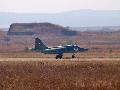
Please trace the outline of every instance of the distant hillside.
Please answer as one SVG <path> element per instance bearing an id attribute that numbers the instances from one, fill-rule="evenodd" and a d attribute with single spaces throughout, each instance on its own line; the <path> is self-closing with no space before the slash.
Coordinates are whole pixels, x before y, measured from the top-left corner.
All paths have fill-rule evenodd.
<path id="1" fill-rule="evenodd" d="M 35 37 L 39 37 L 45 44 L 46 45 L 50 47 L 53 46 L 63 45 L 76 43 L 77 44 L 81 46 L 79 47 L 83 47 L 88 48 L 93 51 L 95 50 L 96 51 L 120 51 L 120 31 L 106 32 L 99 32 L 91 31 L 77 32 L 77 35 L 74 34 L 73 36 L 67 33 L 69 35 L 66 35 L 62 33 L 60 31 L 62 31 L 61 29 L 55 31 L 52 29 L 44 29 L 42 33 L 42 29 L 34 29 L 34 25 L 32 22 L 33 26 L 31 27 L 28 25 L 32 23 L 23 24 L 19 23 L 20 24 L 15 23 L 17 24 L 12 24 L 9 33 L 11 34 L 7 35 L 5 31 L 0 31 L 0 52 L 7 52 L 25 51 L 27 47 L 31 48 L 34 47 Z M 56 25 L 48 23 L 44 23 L 45 26 L 47 25 L 52 28 L 54 27 L 52 26 L 56 27 L 56 26 Z M 36 33 L 33 35 L 28 34 L 28 33 L 24 33 L 27 29 L 28 31 L 26 32 L 31 32 L 29 31 Z M 58 27 L 64 29 L 63 31 L 68 32 L 66 28 L 59 26 L 57 26 L 58 29 Z M 39 22 L 38 26 L 41 25 Z M 29 28 L 32 28 L 33 31 L 31 31 L 31 29 Z M 58 36 L 57 33 L 60 32 Z M 36 23 L 35 25 L 37 25 Z M 19 25 L 19 29 L 18 27 Z"/>
<path id="2" fill-rule="evenodd" d="M 25 48 L 30 48 L 34 47 L 35 41 L 35 37 L 39 37 L 45 44 L 46 45 L 50 47 L 53 46 L 63 45 L 70 44 L 77 44 L 81 47 L 89 48 L 91 52 L 92 51 L 120 51 L 120 29 L 119 31 L 115 31 L 120 28 L 110 27 L 112 31 L 108 32 L 106 32 L 107 28 L 102 28 L 103 32 L 89 31 L 90 29 L 94 30 L 99 28 L 89 28 L 85 29 L 88 31 L 78 32 L 80 31 L 72 31 L 70 27 L 65 27 L 58 25 L 50 23 L 14 23 L 12 24 L 11 24 L 8 32 L 2 31 L 2 29 L 1 28 L 0 35 L 0 52 L 13 52 L 24 51 L 28 50 Z"/>
<path id="3" fill-rule="evenodd" d="M 40 14 L 24 13 L 0 13 L 0 23 L 1 27 L 4 26 L 10 27 L 8 26 L 12 23 L 22 23 L 39 22 L 49 22 L 54 23 L 65 26 L 76 27 L 81 27 L 102 26 L 120 26 L 120 10 L 103 11 L 89 10 L 82 10 L 78 11 L 73 11 L 60 13 L 52 14 Z"/>
<path id="4" fill-rule="evenodd" d="M 95 27 L 70 27 L 71 30 L 80 31 L 85 31 L 94 32 L 92 31 L 96 32 L 94 31 L 99 32 L 109 32 L 120 31 L 120 26 L 97 26 Z"/>
<path id="5" fill-rule="evenodd" d="M 67 28 L 54 24 L 48 23 L 13 23 L 15 24 L 11 24 L 8 32 L 8 35 L 46 35 L 46 36 L 51 35 L 60 36 L 58 35 L 65 36 L 72 36 L 77 35 L 77 31 L 72 31 Z"/>

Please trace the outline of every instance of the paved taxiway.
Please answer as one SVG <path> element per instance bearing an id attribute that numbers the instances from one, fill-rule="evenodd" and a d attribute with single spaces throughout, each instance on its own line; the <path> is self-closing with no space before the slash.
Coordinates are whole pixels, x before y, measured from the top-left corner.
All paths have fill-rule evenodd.
<path id="1" fill-rule="evenodd" d="M 120 58 L 83 58 L 69 59 L 57 59 L 57 60 L 53 58 L 0 58 L 0 61 L 61 61 L 65 60 L 74 61 L 72 60 L 77 61 L 116 61 L 120 60 Z"/>

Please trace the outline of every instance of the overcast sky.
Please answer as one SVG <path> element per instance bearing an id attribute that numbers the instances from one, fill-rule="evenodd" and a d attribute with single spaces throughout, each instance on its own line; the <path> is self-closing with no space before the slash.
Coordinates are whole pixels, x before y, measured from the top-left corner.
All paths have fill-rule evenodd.
<path id="1" fill-rule="evenodd" d="M 24 12 L 39 13 L 54 13 L 66 11 L 76 10 L 85 9 L 100 10 L 120 10 L 120 0 L 0 0 L 0 12 Z"/>

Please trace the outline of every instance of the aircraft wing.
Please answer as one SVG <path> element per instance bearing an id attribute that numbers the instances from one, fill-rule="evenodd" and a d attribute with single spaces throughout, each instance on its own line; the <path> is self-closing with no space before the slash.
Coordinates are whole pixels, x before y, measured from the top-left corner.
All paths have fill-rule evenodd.
<path id="1" fill-rule="evenodd" d="M 64 52 L 64 47 L 60 47 L 62 48 L 52 48 L 43 50 L 42 53 L 49 54 L 63 54 Z"/>

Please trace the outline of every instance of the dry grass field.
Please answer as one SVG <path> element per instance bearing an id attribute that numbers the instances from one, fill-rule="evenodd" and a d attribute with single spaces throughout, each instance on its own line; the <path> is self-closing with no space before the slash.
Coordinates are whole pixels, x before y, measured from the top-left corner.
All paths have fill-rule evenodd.
<path id="1" fill-rule="evenodd" d="M 64 59 L 60 60 L 54 60 L 52 59 L 56 56 L 54 55 L 45 55 L 40 53 L 30 52 L 26 52 L 0 53 L 0 90 L 120 90 L 120 57 L 120 53 L 118 52 L 88 52 L 90 51 L 83 53 L 79 53 L 76 55 L 78 59 L 72 60 L 70 58 L 71 54 L 65 54 Z M 43 60 L 48 57 L 48 60 Z M 90 61 L 86 59 L 90 59 L 92 60 Z M 105 59 L 108 58 L 108 60 Z M 119 59 L 119 60 L 115 60 L 118 59 Z"/>
<path id="2" fill-rule="evenodd" d="M 68 61 L 70 60 L 64 61 L 23 61 L 25 62 L 17 61 L 7 61 L 9 62 L 1 61 L 0 64 L 0 90 L 120 90 L 120 61 L 114 61 L 114 58 L 113 61 Z"/>

